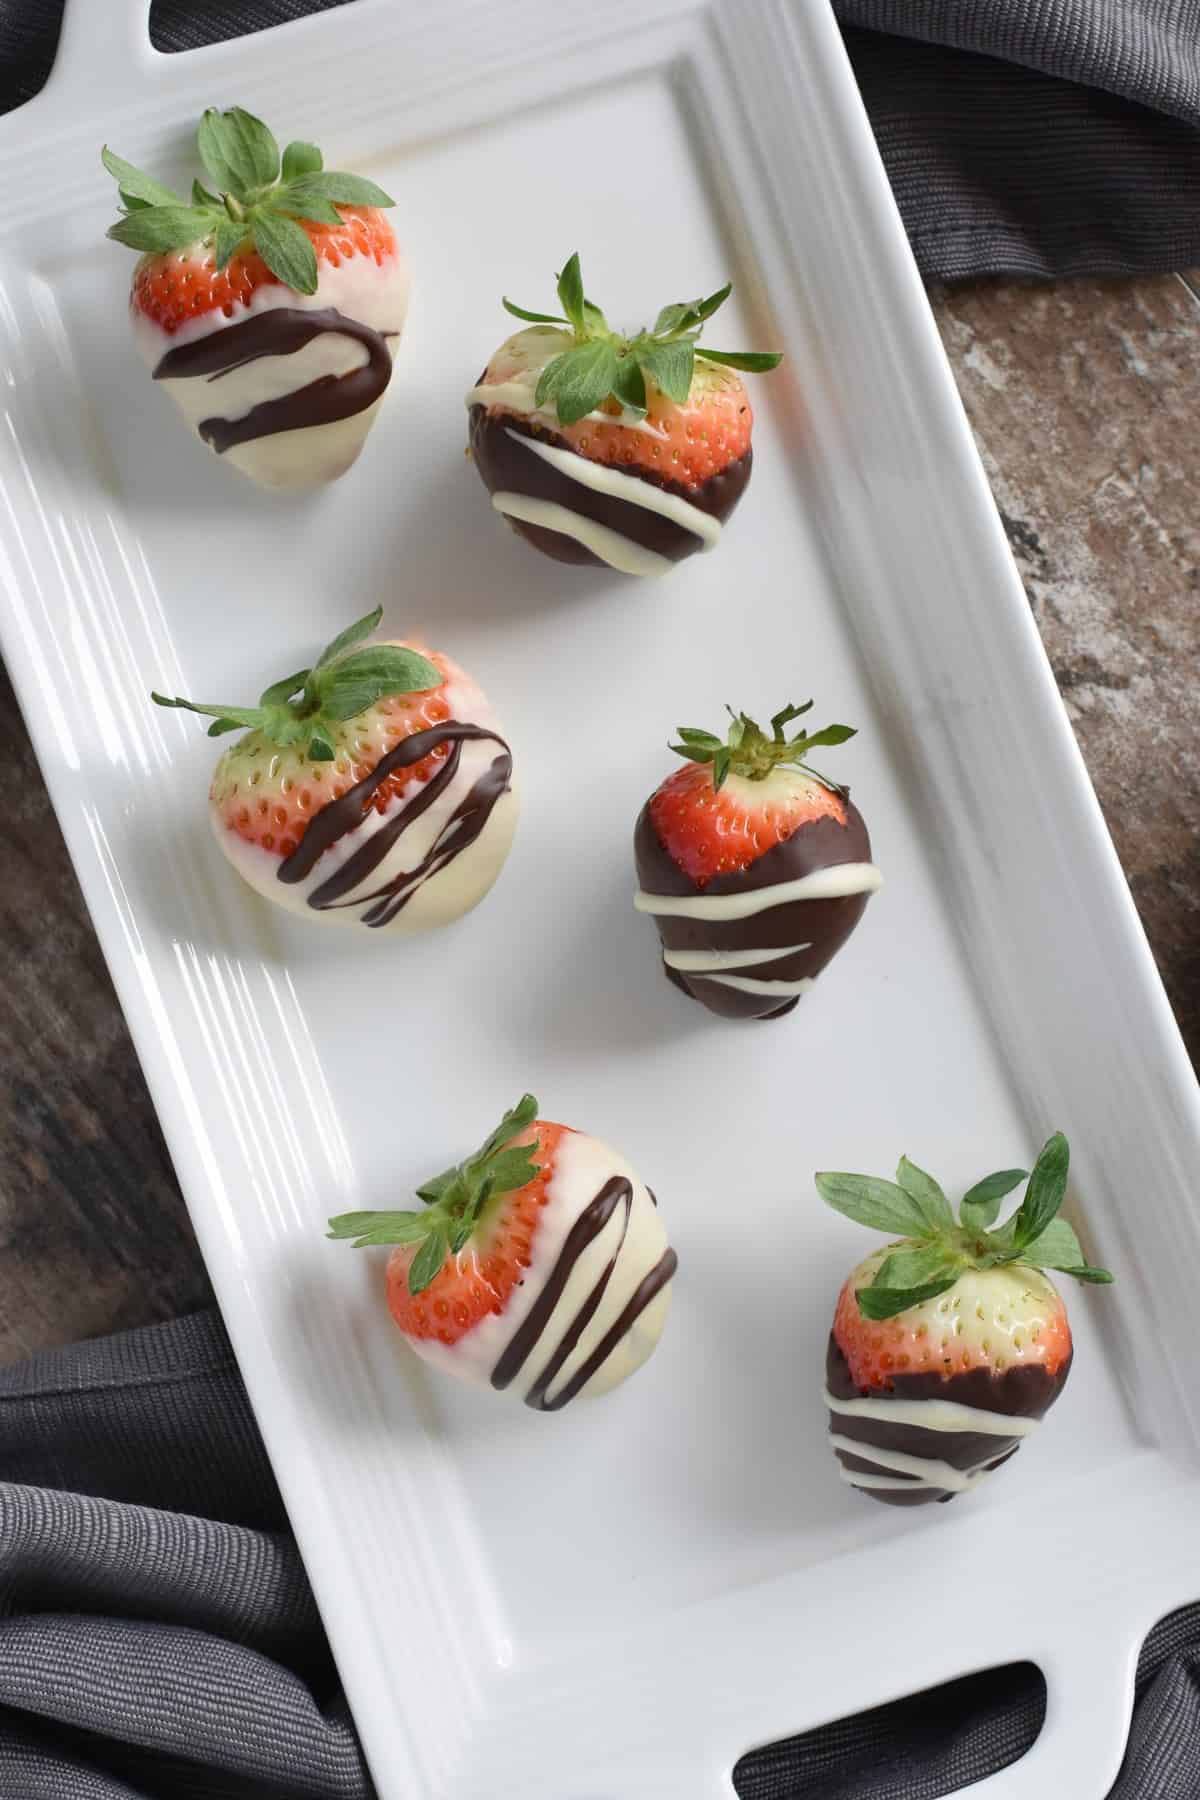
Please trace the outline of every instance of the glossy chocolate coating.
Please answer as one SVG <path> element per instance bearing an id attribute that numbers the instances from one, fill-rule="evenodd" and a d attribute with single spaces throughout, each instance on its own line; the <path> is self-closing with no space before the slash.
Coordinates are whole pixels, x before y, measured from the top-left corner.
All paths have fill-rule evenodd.
<path id="1" fill-rule="evenodd" d="M 863 893 L 829 899 L 797 900 L 774 906 L 746 918 L 722 922 L 657 915 L 655 922 L 665 950 L 742 950 L 809 945 L 800 953 L 755 963 L 741 972 L 763 980 L 813 979 L 845 943 L 862 916 L 869 894 Z M 700 889 L 679 866 L 661 843 L 647 802 L 638 819 L 633 840 L 640 887 L 650 893 L 665 895 L 733 895 L 793 881 L 834 865 L 871 862 L 870 841 L 865 822 L 846 796 L 844 823 L 826 815 L 803 825 L 740 872 L 716 877 Z M 664 964 L 666 975 L 687 994 L 719 1015 L 745 1019 L 779 1018 L 796 1007 L 798 996 L 783 1001 L 730 988 L 702 975 L 677 971 Z"/>
<path id="2" fill-rule="evenodd" d="M 1060 1395 L 1071 1369 L 1071 1356 L 1052 1374 L 1037 1363 L 1011 1367 L 999 1374 L 984 1368 L 966 1369 L 947 1377 L 935 1372 L 895 1373 L 888 1391 L 861 1389 L 853 1381 L 846 1355 L 831 1332 L 827 1349 L 826 1380 L 828 1392 L 836 1399 L 855 1399 L 867 1396 L 911 1402 L 941 1400 L 1007 1416 L 1040 1419 Z M 830 1429 L 842 1437 L 890 1451 L 939 1460 L 961 1470 L 996 1469 L 1018 1451 L 1020 1440 L 987 1433 L 939 1431 L 908 1423 L 830 1413 Z M 870 1498 L 890 1505 L 911 1506 L 955 1499 L 953 1491 L 918 1485 L 914 1476 L 912 1493 L 896 1488 L 859 1490 Z M 838 1448 L 835 1453 L 845 1469 L 878 1476 L 880 1466 Z"/>
<path id="3" fill-rule="evenodd" d="M 330 334 L 358 341 L 367 350 L 368 362 L 340 376 L 324 375 L 282 396 L 260 403 L 235 420 L 216 415 L 199 422 L 198 433 L 219 455 L 238 445 L 278 433 L 324 425 L 348 418 L 372 406 L 385 390 L 393 372 L 385 335 L 333 309 L 278 308 L 264 311 L 166 352 L 153 370 L 153 380 L 210 379 L 264 358 L 293 355 L 318 336 Z"/>
<path id="4" fill-rule="evenodd" d="M 514 414 L 490 414 L 481 403 L 469 408 L 469 435 L 473 459 L 490 493 L 511 492 L 558 504 L 675 563 L 704 547 L 696 533 L 652 510 L 585 486 L 512 439 L 510 432 L 577 454 L 561 435 Z M 724 523 L 749 482 L 753 452 L 747 454 L 695 489 L 674 483 L 640 467 L 619 471 L 681 498 L 700 511 Z M 545 554 L 566 563 L 606 565 L 590 549 L 565 534 L 510 517 L 512 528 Z"/>

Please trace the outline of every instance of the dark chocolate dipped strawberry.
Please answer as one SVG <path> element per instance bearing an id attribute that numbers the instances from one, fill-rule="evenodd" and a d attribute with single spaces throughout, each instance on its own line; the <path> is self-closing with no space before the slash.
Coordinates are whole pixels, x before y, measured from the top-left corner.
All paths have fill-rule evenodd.
<path id="1" fill-rule="evenodd" d="M 1069 1159 L 1067 1140 L 1060 1132 L 1049 1139 L 1037 1160 L 1020 1207 L 1001 1227 L 993 1228 L 1002 1198 L 1026 1179 L 1026 1170 L 1007 1170 L 988 1176 L 964 1195 L 956 1218 L 938 1182 L 903 1158 L 895 1182 L 846 1173 L 817 1173 L 817 1188 L 830 1207 L 872 1228 L 903 1236 L 870 1256 L 851 1273 L 839 1296 L 827 1352 L 826 1381 L 831 1440 L 843 1480 L 880 1502 L 908 1506 L 947 1500 L 974 1488 L 1015 1453 L 1062 1391 L 1072 1363 L 1072 1339 L 1064 1302 L 1045 1270 L 1055 1269 L 1087 1283 L 1110 1283 L 1110 1273 L 1087 1265 L 1072 1227 L 1057 1216 L 1065 1194 Z"/>
<path id="2" fill-rule="evenodd" d="M 777 353 L 731 353 L 707 349 L 698 343 L 705 324 L 730 294 L 729 284 L 705 299 L 663 307 L 653 328 L 625 336 L 611 330 L 601 310 L 585 298 L 577 253 L 557 278 L 561 316 L 530 312 L 504 299 L 506 310 L 529 324 L 499 347 L 467 398 L 471 452 L 497 511 L 536 548 L 563 562 L 602 564 L 635 575 L 661 575 L 689 554 L 714 547 L 750 476 L 753 413 L 738 371 L 769 371 L 782 359 Z"/>
<path id="3" fill-rule="evenodd" d="M 842 724 L 788 738 L 785 727 L 810 710 L 812 702 L 788 707 L 773 718 L 769 735 L 744 713 L 736 715 L 725 741 L 706 731 L 680 727 L 680 742 L 671 746 L 687 763 L 664 780 L 638 816 L 634 839 L 639 888 L 634 905 L 655 918 L 662 944 L 665 973 L 678 987 L 716 1013 L 736 1018 L 776 1018 L 790 1011 L 851 934 L 883 878 L 873 865 L 866 824 L 844 790 L 807 765 L 809 751 L 843 743 L 855 732 Z"/>

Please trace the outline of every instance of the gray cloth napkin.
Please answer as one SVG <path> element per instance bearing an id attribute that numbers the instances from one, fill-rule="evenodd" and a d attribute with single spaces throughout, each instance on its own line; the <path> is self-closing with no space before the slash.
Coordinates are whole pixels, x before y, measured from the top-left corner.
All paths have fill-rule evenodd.
<path id="1" fill-rule="evenodd" d="M 925 276 L 949 279 L 999 272 L 1041 276 L 1184 270 L 1200 262 L 1200 0 L 833 0 L 916 260 Z"/>
<path id="2" fill-rule="evenodd" d="M 50 1354 L 0 1373 L 0 1800 L 367 1800 L 372 1792 L 295 1545 L 219 1319 L 203 1315 Z M 1200 260 L 1200 0 L 837 0 L 836 8 L 921 269 L 943 278 L 1004 270 L 1048 274 L 1182 268 Z M 1005 1765 L 1034 1740 L 1045 1702 L 1037 1674 L 1019 1668 L 976 1678 L 744 1757 L 735 1777 L 742 1800 L 935 1800 Z M 1142 1654 L 1131 1748 L 1112 1800 L 1200 1800 L 1200 1607 L 1187 1608 L 1157 1628 Z M 151 31 L 160 50 L 184 49 L 338 4 L 340 0 L 155 0 Z M 60 10 L 56 0 L 0 0 L 0 111 L 14 107 L 42 86 L 52 60 Z"/>
<path id="3" fill-rule="evenodd" d="M 369 1800 L 372 1793 L 300 1559 L 219 1317 L 209 1313 L 38 1356 L 0 1372 L 0 1800 Z M 744 1757 L 734 1776 L 741 1800 L 934 1800 L 1008 1764 L 1034 1741 L 1045 1708 L 1041 1677 L 1028 1665 L 977 1676 Z M 1141 1656 L 1136 1713 L 1127 1761 L 1112 1800 L 1200 1800 L 1200 1606 L 1190 1606 L 1156 1627 Z M 602 1800 L 649 1800 L 623 1793 Z"/>
<path id="4" fill-rule="evenodd" d="M 219 1316 L 209 1313 L 44 1354 L 0 1372 L 0 1800 L 368 1800 L 373 1793 L 343 1700 L 315 1604 Z"/>

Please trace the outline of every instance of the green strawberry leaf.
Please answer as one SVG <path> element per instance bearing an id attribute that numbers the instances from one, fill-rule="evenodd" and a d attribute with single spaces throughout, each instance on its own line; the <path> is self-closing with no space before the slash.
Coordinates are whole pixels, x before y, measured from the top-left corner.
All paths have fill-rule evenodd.
<path id="1" fill-rule="evenodd" d="M 439 1273 L 445 1261 L 449 1246 L 449 1235 L 446 1225 L 440 1221 L 436 1222 L 432 1229 L 428 1229 L 428 1215 L 426 1215 L 427 1234 L 408 1271 L 408 1287 L 410 1295 L 417 1296 L 428 1287 Z"/>
<path id="2" fill-rule="evenodd" d="M 462 1215 L 457 1224 L 450 1232 L 449 1241 L 450 1254 L 457 1255 L 464 1249 L 470 1238 L 476 1222 L 476 1216 L 469 1211 Z"/>
<path id="3" fill-rule="evenodd" d="M 101 150 L 101 160 L 106 170 L 117 180 L 123 199 L 133 199 L 149 206 L 169 205 L 178 206 L 183 205 L 182 197 L 170 188 L 144 173 L 105 146 Z"/>
<path id="4" fill-rule="evenodd" d="M 152 204 L 119 188 L 119 199 L 121 205 L 127 213 L 146 209 Z"/>
<path id="5" fill-rule="evenodd" d="M 202 185 L 198 179 L 193 179 L 191 193 L 192 205 L 220 209 L 222 205 L 219 196 L 212 194 Z"/>
<path id="6" fill-rule="evenodd" d="M 384 208 L 394 207 L 395 202 L 377 183 L 357 175 L 339 171 L 317 171 L 299 176 L 291 180 L 287 186 L 292 197 L 314 198 L 349 206 Z"/>
<path id="7" fill-rule="evenodd" d="M 1038 1268 L 1048 1268 L 1068 1273 L 1081 1280 L 1104 1284 L 1111 1283 L 1113 1278 L 1108 1271 L 1087 1265 L 1075 1232 L 1069 1223 L 1060 1217 L 1055 1217 L 1040 1235 L 1026 1246 L 1020 1254 L 1020 1261 Z"/>
<path id="8" fill-rule="evenodd" d="M 179 696 L 169 697 L 152 691 L 151 698 L 154 703 L 165 708 L 185 710 L 221 721 L 223 729 L 256 729 L 263 723 L 264 714 L 261 708 L 244 708 L 232 706 L 197 704 Z"/>
<path id="9" fill-rule="evenodd" d="M 268 186 L 276 180 L 280 167 L 280 154 L 276 140 L 263 122 L 242 108 L 235 107 L 223 112 L 211 107 L 204 112 L 197 134 L 197 147 L 204 166 L 223 192 L 232 192 L 237 199 L 246 201 L 255 190 Z"/>
<path id="10" fill-rule="evenodd" d="M 957 1276 L 952 1275 L 946 1278 L 932 1281 L 909 1290 L 869 1287 L 858 1289 L 856 1298 L 860 1313 L 866 1318 L 877 1321 L 893 1317 L 927 1300 L 938 1297 L 956 1284 Z"/>
<path id="11" fill-rule="evenodd" d="M 640 416 L 645 414 L 647 408 L 645 384 L 641 369 L 632 355 L 618 358 L 617 371 L 612 390 L 625 408 L 635 412 Z"/>
<path id="12" fill-rule="evenodd" d="M 782 353 L 735 353 L 721 352 L 698 346 L 696 353 L 707 361 L 747 372 L 766 372 L 775 368 L 782 360 Z"/>
<path id="13" fill-rule="evenodd" d="M 678 404 L 686 403 L 690 391 L 694 368 L 694 346 L 688 339 L 674 342 L 638 344 L 636 352 L 638 360 L 644 372 L 666 397 Z"/>
<path id="14" fill-rule="evenodd" d="M 122 218 L 109 227 L 107 234 L 109 238 L 135 250 L 155 253 L 184 248 L 207 238 L 213 233 L 217 220 L 210 210 L 175 204 L 149 204 Z"/>
<path id="15" fill-rule="evenodd" d="M 247 237 L 247 229 L 245 220 L 234 220 L 226 216 L 221 216 L 216 224 L 214 242 L 214 256 L 218 270 L 224 270 Z"/>
<path id="16" fill-rule="evenodd" d="M 705 299 L 687 303 L 677 303 L 662 309 L 653 328 L 653 336 L 670 335 L 694 329 L 715 313 L 732 292 L 732 284 L 728 284 Z"/>
<path id="17" fill-rule="evenodd" d="M 930 1235 L 923 1210 L 903 1188 L 892 1182 L 864 1175 L 836 1172 L 818 1172 L 815 1177 L 817 1189 L 826 1204 L 847 1218 L 889 1235 L 920 1239 Z"/>
<path id="18" fill-rule="evenodd" d="M 564 325 L 568 323 L 565 317 L 545 314 L 524 309 L 504 297 L 501 304 L 511 315 L 528 322 Z"/>
<path id="19" fill-rule="evenodd" d="M 841 724 L 832 724 L 811 735 L 804 735 L 802 741 L 804 752 L 814 747 L 829 746 L 837 746 L 846 742 L 857 734 L 857 729 Z"/>
<path id="20" fill-rule="evenodd" d="M 954 1219 L 950 1206 L 940 1185 L 934 1178 L 910 1162 L 907 1157 L 902 1157 L 896 1175 L 897 1182 L 919 1208 L 930 1230 L 942 1231 L 953 1227 Z M 829 741 L 822 732 L 808 742 Z M 905 1284 L 895 1283 L 891 1285 L 916 1285 L 916 1281 Z M 829 727 L 831 731 L 845 730 L 840 727 Z"/>
<path id="21" fill-rule="evenodd" d="M 321 151 L 313 144 L 302 141 L 295 141 L 288 144 L 282 155 L 281 174 L 284 182 L 289 183 L 301 176 L 319 172 L 323 167 L 323 159 Z"/>
<path id="22" fill-rule="evenodd" d="M 585 303 L 579 256 L 576 251 L 568 260 L 558 278 L 557 285 L 558 297 L 566 317 L 578 332 L 583 332 L 586 326 Z"/>
<path id="23" fill-rule="evenodd" d="M 617 358 L 612 343 L 600 340 L 593 340 L 574 347 L 551 361 L 541 373 L 535 395 L 535 403 L 540 406 L 553 400 L 560 421 L 565 424 L 573 424 L 598 407 L 610 392 L 617 373 Z"/>
<path id="24" fill-rule="evenodd" d="M 684 321 L 694 316 L 700 302 L 674 303 L 661 309 L 652 328 L 652 336 L 663 336 L 683 327 Z"/>
<path id="25" fill-rule="evenodd" d="M 286 705 L 304 686 L 310 674 L 310 670 L 304 669 L 299 672 L 270 685 L 260 696 L 260 707 L 266 708 Z"/>
<path id="26" fill-rule="evenodd" d="M 252 220 L 252 235 L 255 246 L 272 272 L 287 286 L 296 292 L 309 295 L 316 291 L 318 276 L 316 257 L 311 241 L 299 225 L 285 215 L 260 207 L 254 212 Z"/>
<path id="27" fill-rule="evenodd" d="M 535 1178 L 540 1166 L 535 1160 L 537 1142 L 527 1144 L 510 1146 L 492 1153 L 487 1162 L 487 1176 L 489 1191 L 497 1194 L 519 1190 Z"/>
<path id="28" fill-rule="evenodd" d="M 323 650 L 313 666 L 313 673 L 325 669 L 352 648 L 366 639 L 378 628 L 383 616 L 382 606 L 377 606 L 372 612 L 354 622 L 335 637 Z"/>
<path id="29" fill-rule="evenodd" d="M 513 1138 L 534 1122 L 537 1116 L 538 1102 L 532 1094 L 526 1093 L 515 1106 L 507 1110 L 499 1124 L 489 1136 L 473 1160 L 481 1161 L 506 1145 Z"/>
<path id="30" fill-rule="evenodd" d="M 421 1241 L 430 1230 L 427 1214 L 413 1211 L 361 1211 L 339 1215 L 329 1220 L 328 1238 L 338 1240 L 352 1240 L 355 1248 L 371 1245 L 402 1244 Z"/>
<path id="31" fill-rule="evenodd" d="M 1037 1158 L 1020 1208 L 1016 1216 L 1013 1240 L 1014 1249 L 1020 1251 L 1040 1237 L 1059 1211 L 1065 1196 L 1069 1166 L 1069 1147 L 1065 1137 L 1060 1131 L 1049 1139 Z"/>
<path id="32" fill-rule="evenodd" d="M 397 645 L 373 645 L 342 657 L 317 678 L 316 687 L 320 715 L 325 721 L 345 722 L 367 711 L 388 694 L 424 691 L 438 687 L 443 679 L 436 667 L 415 651 Z"/>
<path id="33" fill-rule="evenodd" d="M 333 204 L 324 198 L 305 192 L 297 192 L 297 185 L 279 187 L 271 196 L 271 207 L 292 216 L 306 218 L 328 225 L 340 225 L 342 221 L 341 215 Z"/>
<path id="34" fill-rule="evenodd" d="M 730 712 L 732 724 L 723 743 L 711 733 L 689 729 L 680 732 L 681 742 L 670 746 L 677 753 L 696 763 L 712 763 L 715 785 L 719 787 L 731 768 L 748 781 L 765 779 L 777 766 L 789 764 L 799 767 L 836 793 L 842 790 L 806 760 L 811 747 L 821 744 L 837 745 L 856 735 L 852 727 L 836 724 L 810 735 L 802 730 L 789 740 L 784 727 L 811 710 L 812 700 L 801 705 L 790 704 L 772 717 L 770 736 L 748 714 Z"/>
<path id="35" fill-rule="evenodd" d="M 790 703 L 770 720 L 773 738 L 776 742 L 783 742 L 785 738 L 785 727 L 796 719 L 803 716 L 813 709 L 815 702 L 811 698 L 808 702 L 801 704 Z"/>
<path id="36" fill-rule="evenodd" d="M 943 1244 L 933 1244 L 894 1251 L 884 1260 L 870 1285 L 875 1289 L 912 1290 L 946 1278 L 954 1279 L 961 1270 L 961 1261 L 948 1254 Z"/>
<path id="37" fill-rule="evenodd" d="M 455 1165 L 416 1188 L 417 1195 L 428 1205 L 434 1205 L 443 1198 L 460 1173 L 459 1166 Z"/>
<path id="38" fill-rule="evenodd" d="M 1001 1201 L 1028 1177 L 1028 1171 L 1014 1169 L 995 1172 L 974 1185 L 962 1198 L 959 1209 L 961 1222 L 967 1230 L 985 1230 L 992 1225 L 998 1214 Z"/>
<path id="39" fill-rule="evenodd" d="M 313 728 L 309 737 L 305 752 L 311 761 L 333 761 L 336 756 L 335 747 L 323 730 L 319 728 Z"/>

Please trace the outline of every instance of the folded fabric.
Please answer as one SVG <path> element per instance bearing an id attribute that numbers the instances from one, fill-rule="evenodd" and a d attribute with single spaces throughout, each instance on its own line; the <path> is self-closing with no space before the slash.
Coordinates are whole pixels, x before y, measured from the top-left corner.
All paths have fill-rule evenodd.
<path id="1" fill-rule="evenodd" d="M 205 1312 L 164 1325 L 54 1351 L 0 1371 L 0 1800 L 369 1800 L 373 1793 L 298 1552 L 220 1318 Z M 735 1777 L 741 1800 L 935 1800 L 1008 1764 L 1033 1743 L 1045 1708 L 1041 1679 L 1028 1666 L 976 1676 L 744 1757 Z M 1195 1800 L 1200 1791 L 1200 1607 L 1192 1605 L 1158 1626 L 1143 1650 L 1130 1752 L 1112 1800 Z"/>
<path id="2" fill-rule="evenodd" d="M 927 277 L 953 278 L 1002 272 L 1041 276 L 1183 270 L 1200 261 L 1200 0 L 833 0 L 884 161 L 919 267 Z"/>
<path id="3" fill-rule="evenodd" d="M 219 1317 L 209 1313 L 51 1353 L 0 1372 L 0 1800 L 367 1800 L 373 1794 L 304 1570 Z"/>

